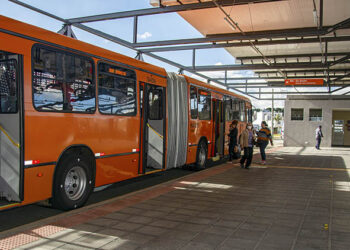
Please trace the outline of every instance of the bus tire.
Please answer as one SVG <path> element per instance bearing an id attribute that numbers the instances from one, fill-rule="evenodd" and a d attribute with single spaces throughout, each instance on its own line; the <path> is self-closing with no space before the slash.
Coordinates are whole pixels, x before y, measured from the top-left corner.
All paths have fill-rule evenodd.
<path id="1" fill-rule="evenodd" d="M 201 169 L 205 169 L 207 161 L 208 148 L 206 142 L 203 140 L 201 140 L 197 148 L 196 161 L 196 168 L 200 170 Z"/>
<path id="2" fill-rule="evenodd" d="M 54 182 L 52 202 L 53 207 L 64 210 L 69 210 L 81 207 L 85 204 L 89 197 L 92 191 L 94 183 L 93 179 L 94 177 L 91 166 L 89 166 L 89 158 L 83 155 L 74 154 L 70 154 L 64 157 L 57 167 Z"/>

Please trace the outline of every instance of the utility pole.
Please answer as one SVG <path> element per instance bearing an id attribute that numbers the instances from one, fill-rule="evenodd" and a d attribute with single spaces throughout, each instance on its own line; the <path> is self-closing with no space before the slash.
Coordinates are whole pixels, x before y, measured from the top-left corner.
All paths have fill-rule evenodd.
<path id="1" fill-rule="evenodd" d="M 272 104 L 271 117 L 272 121 L 271 122 L 271 134 L 273 137 L 274 129 L 274 90 L 272 87 Z"/>

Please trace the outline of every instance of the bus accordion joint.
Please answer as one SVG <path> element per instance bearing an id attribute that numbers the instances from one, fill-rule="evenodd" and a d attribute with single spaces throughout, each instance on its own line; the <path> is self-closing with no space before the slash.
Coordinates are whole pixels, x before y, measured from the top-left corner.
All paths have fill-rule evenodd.
<path id="1" fill-rule="evenodd" d="M 149 123 L 147 123 L 147 126 L 156 134 L 161 138 L 163 139 L 163 136 L 158 133 L 155 129 L 151 127 Z"/>
<path id="2" fill-rule="evenodd" d="M 0 124 L 0 131 L 4 133 L 9 140 L 15 147 L 20 148 L 20 144 L 15 142 L 8 134 Z"/>

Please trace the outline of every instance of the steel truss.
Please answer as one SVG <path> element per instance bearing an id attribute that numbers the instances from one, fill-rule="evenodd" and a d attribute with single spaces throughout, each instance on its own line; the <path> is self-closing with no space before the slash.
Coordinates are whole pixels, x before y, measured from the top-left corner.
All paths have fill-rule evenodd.
<path id="1" fill-rule="evenodd" d="M 327 47 L 330 42 L 350 41 L 350 36 L 338 36 L 336 30 L 350 28 L 350 18 L 331 26 L 323 26 L 323 0 L 320 0 L 320 22 L 317 28 L 313 27 L 284 30 L 273 30 L 228 34 L 212 34 L 202 38 L 183 39 L 147 42 L 137 42 L 138 17 L 142 16 L 211 8 L 216 8 L 218 3 L 221 6 L 228 6 L 261 2 L 270 2 L 282 0 L 218 0 L 211 2 L 201 2 L 190 4 L 182 4 L 174 6 L 161 6 L 157 8 L 152 8 L 121 12 L 75 18 L 65 19 L 17 0 L 8 0 L 12 2 L 62 22 L 64 26 L 59 32 L 74 37 L 71 26 L 73 26 L 133 50 L 137 53 L 136 59 L 143 60 L 143 54 L 178 68 L 180 72 L 186 71 L 205 79 L 208 83 L 212 82 L 259 100 L 272 100 L 268 98 L 261 98 L 261 94 L 268 93 L 259 91 L 259 97 L 254 96 L 255 92 L 248 92 L 248 88 L 265 84 L 264 88 L 284 87 L 282 81 L 272 81 L 263 83 L 249 82 L 256 79 L 273 80 L 284 80 L 280 75 L 282 69 L 285 77 L 298 77 L 309 78 L 316 77 L 325 78 L 328 85 L 328 92 L 319 93 L 330 93 L 349 86 L 347 78 L 350 78 L 350 68 L 342 69 L 333 69 L 332 67 L 338 64 L 346 65 L 350 63 L 350 52 L 328 53 Z M 203 49 L 251 46 L 252 40 L 255 46 L 266 46 L 280 44 L 311 43 L 325 43 L 326 50 L 324 54 L 310 54 L 243 57 L 236 58 L 240 64 L 228 65 L 219 65 L 196 66 L 196 50 Z M 127 41 L 87 26 L 81 23 L 110 20 L 122 18 L 134 18 L 132 42 Z M 185 66 L 153 53 L 168 51 L 178 51 L 180 50 L 192 50 L 192 66 Z M 255 70 L 257 77 L 228 77 L 228 72 L 237 70 Z M 201 73 L 207 71 L 224 71 L 225 78 L 212 78 Z M 230 80 L 244 80 L 246 83 L 229 83 Z M 340 87 L 332 91 L 330 87 Z M 266 63 L 266 58 L 273 63 Z M 245 87 L 245 91 L 238 89 Z"/>

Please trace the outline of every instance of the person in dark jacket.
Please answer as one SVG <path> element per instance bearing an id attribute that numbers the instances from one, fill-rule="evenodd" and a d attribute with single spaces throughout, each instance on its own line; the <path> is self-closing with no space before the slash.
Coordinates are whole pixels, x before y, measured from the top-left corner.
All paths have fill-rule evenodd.
<path id="1" fill-rule="evenodd" d="M 321 142 L 323 135 L 322 131 L 322 127 L 321 125 L 316 129 L 315 133 L 316 131 L 316 147 L 315 145 L 316 149 L 318 149 L 319 151 Z"/>
<path id="2" fill-rule="evenodd" d="M 237 151 L 237 141 L 238 131 L 237 126 L 238 122 L 239 121 L 235 120 L 230 124 L 230 131 L 228 135 L 229 139 L 229 159 L 230 163 L 233 159 L 237 159 L 235 149 L 235 146 Z"/>

